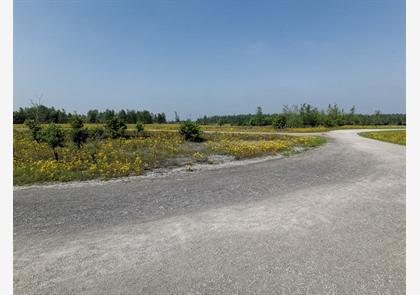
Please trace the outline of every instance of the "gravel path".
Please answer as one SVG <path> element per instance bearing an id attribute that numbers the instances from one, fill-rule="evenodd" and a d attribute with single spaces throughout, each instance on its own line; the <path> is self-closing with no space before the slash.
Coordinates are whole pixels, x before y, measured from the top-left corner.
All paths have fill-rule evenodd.
<path id="1" fill-rule="evenodd" d="M 269 160 L 189 173 L 175 173 L 160 177 L 137 178 L 107 183 L 25 188 L 14 191 L 14 294 L 405 294 L 405 147 L 364 138 L 356 134 L 362 130 L 341 130 L 328 132 L 329 142 L 320 148 L 287 158 Z"/>

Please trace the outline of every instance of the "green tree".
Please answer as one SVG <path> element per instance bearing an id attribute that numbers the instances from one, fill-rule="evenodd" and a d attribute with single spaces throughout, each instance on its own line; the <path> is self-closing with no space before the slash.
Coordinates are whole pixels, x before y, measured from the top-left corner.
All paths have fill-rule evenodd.
<path id="1" fill-rule="evenodd" d="M 31 119 L 27 119 L 26 121 L 25 119 L 25 125 L 29 128 L 31 136 L 34 140 L 38 143 L 42 141 L 42 129 L 40 124 L 35 120 Z"/>
<path id="2" fill-rule="evenodd" d="M 80 149 L 82 145 L 86 142 L 89 136 L 88 130 L 82 127 L 84 126 L 83 121 L 80 116 L 76 115 L 76 116 L 72 117 L 70 135 L 72 142 L 76 145 L 78 149 Z"/>
<path id="3" fill-rule="evenodd" d="M 58 147 L 64 147 L 65 136 L 64 132 L 61 127 L 58 126 L 53 123 L 49 123 L 51 124 L 44 130 L 43 135 L 43 141 L 44 141 L 52 148 L 54 155 L 55 160 L 57 161 L 59 160 L 58 153 L 56 149 Z"/>
<path id="4" fill-rule="evenodd" d="M 119 111 L 117 117 L 118 115 L 119 120 L 125 123 L 127 123 L 127 115 L 125 111 L 126 110 L 121 110 Z"/>
<path id="5" fill-rule="evenodd" d="M 156 122 L 159 124 L 167 123 L 166 122 L 166 117 L 165 113 L 161 112 L 163 113 L 157 113 L 155 117 Z"/>
<path id="6" fill-rule="evenodd" d="M 285 128 L 286 126 L 287 117 L 283 114 L 278 114 L 280 115 L 275 116 L 272 122 L 273 127 L 281 129 Z"/>
<path id="7" fill-rule="evenodd" d="M 255 116 L 252 120 L 251 118 L 251 125 L 261 126 L 266 124 L 265 123 L 265 122 L 263 114 L 262 107 L 258 105 Z"/>
<path id="8" fill-rule="evenodd" d="M 114 116 L 106 122 L 105 126 L 109 133 L 112 138 L 116 138 L 123 137 L 127 128 L 127 125 L 121 120 L 118 117 Z"/>
<path id="9" fill-rule="evenodd" d="M 192 120 L 187 120 L 182 123 L 179 128 L 179 132 L 180 134 L 185 140 L 194 142 L 198 142 L 202 140 L 201 135 L 201 130 L 199 124 L 191 121 Z"/>
<path id="10" fill-rule="evenodd" d="M 87 113 L 87 122 L 90 123 L 98 123 L 99 121 L 99 114 L 98 110 L 94 109 L 96 110 L 89 110 Z"/>
<path id="11" fill-rule="evenodd" d="M 144 126 L 142 122 L 140 121 L 139 120 L 136 124 L 136 126 L 137 136 L 144 131 Z"/>

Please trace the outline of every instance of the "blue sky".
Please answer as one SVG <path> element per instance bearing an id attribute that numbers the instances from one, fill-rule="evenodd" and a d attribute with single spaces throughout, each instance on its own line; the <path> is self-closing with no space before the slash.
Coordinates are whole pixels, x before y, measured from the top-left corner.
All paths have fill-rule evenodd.
<path id="1" fill-rule="evenodd" d="M 318 1 L 248 1 L 244 0 L 204 1 L 147 0 L 139 1 L 32 1 L 14 0 L 14 108 L 29 105 L 30 100 L 42 95 L 44 104 L 82 113 L 90 109 L 147 109 L 153 112 L 165 112 L 171 118 L 176 110 L 182 118 L 216 114 L 250 113 L 260 104 L 265 112 L 280 112 L 284 104 L 310 103 L 319 107 L 325 107 L 330 103 L 336 103 L 347 109 L 355 104 L 358 112 L 369 113 L 378 109 L 385 113 L 405 111 L 405 2 L 397 0 L 385 1 L 354 0 Z"/>

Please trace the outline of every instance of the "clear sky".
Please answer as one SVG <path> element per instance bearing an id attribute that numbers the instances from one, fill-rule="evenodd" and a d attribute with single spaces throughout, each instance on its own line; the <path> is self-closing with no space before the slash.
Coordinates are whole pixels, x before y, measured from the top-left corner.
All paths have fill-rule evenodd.
<path id="1" fill-rule="evenodd" d="M 358 112 L 369 113 L 378 109 L 385 113 L 405 112 L 405 1 L 334 0 L 248 1 L 244 0 L 196 1 L 166 0 L 112 1 L 86 0 L 28 1 L 14 0 L 14 108 L 29 105 L 30 101 L 41 95 L 44 104 L 82 113 L 90 109 L 147 109 L 153 112 L 165 112 L 170 119 L 176 110 L 182 118 L 216 114 L 253 113 L 259 104 L 265 113 L 280 112 L 284 104 L 298 104 L 306 102 L 322 108 L 331 103 L 336 103 L 348 110 L 354 104 Z"/>

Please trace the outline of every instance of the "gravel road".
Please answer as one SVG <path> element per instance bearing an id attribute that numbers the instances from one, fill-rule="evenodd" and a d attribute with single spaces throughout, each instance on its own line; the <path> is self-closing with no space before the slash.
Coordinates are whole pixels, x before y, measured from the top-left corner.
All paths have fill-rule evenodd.
<path id="1" fill-rule="evenodd" d="M 362 130 L 342 130 L 328 132 L 329 142 L 322 147 L 290 157 L 187 173 L 174 173 L 159 177 L 134 178 L 124 181 L 16 189 L 14 195 L 14 294 L 393 294 L 405 294 L 405 147 L 361 137 L 356 134 Z"/>

